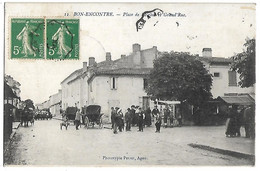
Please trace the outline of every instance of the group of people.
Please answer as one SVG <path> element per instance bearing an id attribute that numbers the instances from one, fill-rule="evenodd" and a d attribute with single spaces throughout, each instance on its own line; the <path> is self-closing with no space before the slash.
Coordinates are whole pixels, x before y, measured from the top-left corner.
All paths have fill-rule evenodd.
<path id="1" fill-rule="evenodd" d="M 125 125 L 125 131 L 131 131 L 131 127 L 134 126 L 138 126 L 138 131 L 143 132 L 145 126 L 150 127 L 152 124 L 152 116 L 155 120 L 156 132 L 160 133 L 161 122 L 162 124 L 162 119 L 160 113 L 161 112 L 157 109 L 157 105 L 152 111 L 149 107 L 145 110 L 141 110 L 143 109 L 141 107 L 132 105 L 131 108 L 128 108 L 124 116 L 121 108 L 115 107 L 111 107 L 111 120 L 113 132 L 116 134 L 118 129 L 121 133 L 124 128 Z"/>
<path id="2" fill-rule="evenodd" d="M 226 131 L 225 133 L 227 137 L 239 137 L 241 136 L 240 129 L 243 126 L 245 129 L 245 137 L 248 138 L 255 138 L 255 109 L 253 105 L 248 107 L 244 107 L 239 109 L 237 105 L 232 105 L 232 108 L 229 110 L 228 117 L 226 125 Z"/>

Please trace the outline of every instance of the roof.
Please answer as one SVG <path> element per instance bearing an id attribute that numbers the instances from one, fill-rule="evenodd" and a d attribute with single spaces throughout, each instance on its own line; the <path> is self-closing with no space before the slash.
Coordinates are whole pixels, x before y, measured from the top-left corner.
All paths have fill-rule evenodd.
<path id="1" fill-rule="evenodd" d="M 152 68 L 121 68 L 117 69 L 101 70 L 97 70 L 88 80 L 89 83 L 95 76 L 102 75 L 124 75 L 145 76 L 149 74 Z"/>
<path id="2" fill-rule="evenodd" d="M 221 99 L 225 102 L 229 104 L 240 105 L 251 105 L 255 103 L 255 100 L 251 97 L 248 95 L 240 95 L 236 96 L 223 96 L 219 97 L 221 96 L 217 97 Z"/>
<path id="3" fill-rule="evenodd" d="M 201 61 L 203 61 L 211 64 L 216 63 L 226 64 L 230 64 L 232 61 L 232 59 L 230 58 L 216 57 L 198 57 L 197 59 Z"/>
<path id="4" fill-rule="evenodd" d="M 203 51 L 212 51 L 212 49 L 210 48 L 203 48 L 202 52 Z"/>
<path id="5" fill-rule="evenodd" d="M 10 86 L 5 82 L 4 83 L 4 97 L 5 99 L 9 97 L 14 98 L 18 98 L 16 94 L 15 94 Z"/>
<path id="6" fill-rule="evenodd" d="M 91 66 L 87 67 L 91 70 L 91 75 L 88 81 L 92 79 L 94 77 L 98 75 L 145 75 L 150 73 L 150 69 L 144 68 L 137 68 L 140 66 L 138 66 L 130 59 L 133 58 L 133 54 L 131 52 L 131 54 L 124 56 L 118 59 L 114 60 L 107 61 L 107 60 L 97 63 L 93 66 Z M 72 83 L 82 77 L 84 77 L 87 75 L 86 72 L 83 72 L 83 69 L 78 69 L 72 73 L 61 82 L 61 84 L 70 78 L 71 76 L 76 74 L 77 76 L 74 78 L 68 81 L 68 84 Z M 141 52 L 154 49 L 155 46 L 152 47 L 152 48 L 141 50 Z"/>
<path id="7" fill-rule="evenodd" d="M 66 81 L 66 80 L 72 76 L 72 75 L 81 73 L 83 70 L 83 68 L 76 70 L 73 72 L 62 81 L 61 84 Z"/>
<path id="8" fill-rule="evenodd" d="M 114 74 L 119 75 L 144 75 L 149 74 L 152 68 L 118 68 L 120 69 L 106 70 L 101 70 L 96 72 L 96 74 L 101 74 L 99 75 L 103 74 L 114 75 Z"/>

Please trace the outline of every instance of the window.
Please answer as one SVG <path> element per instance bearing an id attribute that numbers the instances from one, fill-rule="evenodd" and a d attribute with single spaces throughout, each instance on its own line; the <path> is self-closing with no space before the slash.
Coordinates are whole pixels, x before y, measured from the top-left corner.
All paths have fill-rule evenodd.
<path id="1" fill-rule="evenodd" d="M 115 77 L 111 77 L 111 81 L 110 79 L 111 84 L 112 85 L 110 85 L 112 90 L 116 90 L 117 88 L 117 78 Z"/>
<path id="2" fill-rule="evenodd" d="M 148 83 L 147 79 L 144 78 L 143 81 L 143 88 L 146 89 L 148 87 Z"/>
<path id="3" fill-rule="evenodd" d="M 237 82 L 236 73 L 235 71 L 228 71 L 229 85 L 230 86 L 237 86 Z"/>
<path id="4" fill-rule="evenodd" d="M 220 77 L 220 73 L 218 72 L 214 72 L 213 76 L 216 77 Z"/>

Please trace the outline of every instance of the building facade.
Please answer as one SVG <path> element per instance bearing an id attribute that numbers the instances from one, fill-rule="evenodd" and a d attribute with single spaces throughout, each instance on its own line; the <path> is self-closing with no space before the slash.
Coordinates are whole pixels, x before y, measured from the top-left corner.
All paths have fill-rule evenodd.
<path id="1" fill-rule="evenodd" d="M 4 101 L 5 104 L 11 104 L 17 108 L 20 108 L 19 104 L 20 102 L 20 95 L 21 91 L 20 88 L 21 84 L 17 81 L 13 79 L 14 78 L 8 75 L 5 75 L 4 80 L 5 84 L 7 84 L 11 89 L 15 97 L 16 98 L 5 98 Z"/>
<path id="2" fill-rule="evenodd" d="M 48 110 L 50 106 L 50 100 L 49 99 L 47 100 L 42 103 L 42 107 L 44 110 Z"/>
<path id="3" fill-rule="evenodd" d="M 109 121 L 110 119 L 111 107 L 120 107 L 124 111 L 132 105 L 139 106 L 145 109 L 149 107 L 153 108 L 154 103 L 150 99 L 150 98 L 145 91 L 145 87 L 147 83 L 146 79 L 153 67 L 153 61 L 159 57 L 157 47 L 153 47 L 149 49 L 142 50 L 140 44 L 133 44 L 132 51 L 129 55 L 121 55 L 121 58 L 113 61 L 109 52 L 106 53 L 106 60 L 97 64 L 94 57 L 90 57 L 88 63 L 83 61 L 83 67 L 75 71 L 61 82 L 62 92 L 61 98 L 62 100 L 62 109 L 64 110 L 68 107 L 74 106 L 80 108 L 89 105 L 101 105 L 105 118 Z M 212 76 L 213 80 L 211 93 L 212 91 L 213 98 L 226 95 L 246 93 L 249 94 L 254 94 L 254 87 L 246 88 L 242 88 L 238 86 L 239 76 L 236 72 L 230 70 L 231 59 L 229 58 L 212 57 L 212 52 L 211 48 L 204 48 L 202 52 L 202 56 L 196 58 L 201 61 Z"/>
<path id="4" fill-rule="evenodd" d="M 241 88 L 238 84 L 239 80 L 239 74 L 234 71 L 231 70 L 231 64 L 232 60 L 229 58 L 216 57 L 212 57 L 212 52 L 211 48 L 204 48 L 202 52 L 203 56 L 199 57 L 198 59 L 203 63 L 205 67 L 209 72 L 212 76 L 213 79 L 211 92 L 213 96 L 213 98 L 217 98 L 219 96 L 242 94 L 248 94 L 252 96 L 254 96 L 255 92 L 255 88 L 253 86 L 248 88 Z"/>
<path id="5" fill-rule="evenodd" d="M 105 115 L 105 118 L 109 119 L 111 107 L 119 107 L 125 110 L 132 105 L 140 106 L 145 109 L 150 106 L 151 102 L 144 89 L 146 84 L 146 79 L 153 65 L 153 60 L 157 58 L 158 54 L 157 47 L 153 47 L 149 49 L 141 50 L 141 46 L 138 44 L 134 44 L 132 53 L 128 55 L 121 55 L 121 58 L 113 61 L 109 52 L 106 53 L 106 60 L 97 64 L 94 57 L 89 57 L 89 66 L 86 61 L 83 64 L 83 68 L 75 71 L 61 82 L 62 92 L 62 109 L 64 110 L 68 107 L 75 106 L 79 108 L 89 105 L 96 104 L 102 106 L 102 111 Z"/>
<path id="6" fill-rule="evenodd" d="M 49 104 L 50 102 L 49 106 L 50 112 L 53 116 L 55 116 L 60 114 L 61 104 L 61 99 L 62 93 L 60 89 L 58 92 L 58 93 L 55 94 L 49 97 L 49 101 L 50 99 Z"/>

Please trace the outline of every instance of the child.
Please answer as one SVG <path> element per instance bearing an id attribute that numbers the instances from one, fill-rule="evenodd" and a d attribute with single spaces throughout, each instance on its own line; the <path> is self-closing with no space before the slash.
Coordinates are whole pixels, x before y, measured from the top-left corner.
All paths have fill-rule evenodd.
<path id="1" fill-rule="evenodd" d="M 66 131 L 69 124 L 67 116 L 64 114 L 62 116 L 62 123 L 60 123 L 60 128 L 62 131 L 62 127 L 65 126 L 66 129 Z"/>

